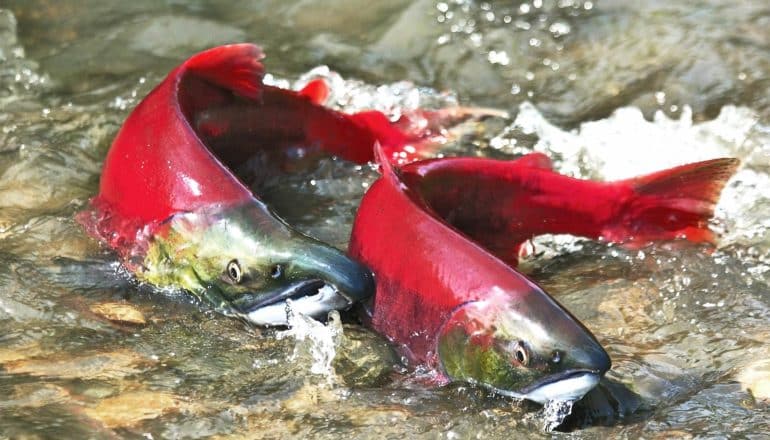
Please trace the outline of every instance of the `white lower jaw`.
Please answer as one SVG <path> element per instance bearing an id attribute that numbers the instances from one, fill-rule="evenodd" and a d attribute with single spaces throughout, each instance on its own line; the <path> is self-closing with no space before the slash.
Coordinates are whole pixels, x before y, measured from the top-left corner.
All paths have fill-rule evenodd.
<path id="1" fill-rule="evenodd" d="M 302 297 L 291 300 L 291 311 L 318 319 L 326 318 L 329 311 L 334 310 L 343 310 L 348 308 L 352 304 L 345 297 L 341 295 L 333 288 L 327 285 L 318 290 L 316 294 Z M 286 301 L 281 301 L 255 310 L 245 315 L 248 321 L 260 326 L 288 326 L 288 313 Z"/>
<path id="2" fill-rule="evenodd" d="M 598 384 L 600 379 L 599 375 L 591 373 L 584 373 L 579 375 L 574 376 L 555 382 L 544 385 L 526 394 L 525 397 L 529 400 L 542 404 L 552 401 L 575 401 L 580 399 Z"/>
<path id="3" fill-rule="evenodd" d="M 574 375 L 564 379 L 543 385 L 527 393 L 519 393 L 506 390 L 494 389 L 497 393 L 514 398 L 530 400 L 541 404 L 545 404 L 550 401 L 576 401 L 580 399 L 598 384 L 600 379 L 599 375 L 593 373 L 585 372 L 585 373 Z"/>

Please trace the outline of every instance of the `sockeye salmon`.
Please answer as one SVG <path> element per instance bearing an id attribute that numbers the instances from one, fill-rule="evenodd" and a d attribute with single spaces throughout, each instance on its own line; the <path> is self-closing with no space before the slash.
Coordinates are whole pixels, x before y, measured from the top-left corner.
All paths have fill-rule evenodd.
<path id="1" fill-rule="evenodd" d="M 506 395 L 540 402 L 578 399 L 595 386 L 612 364 L 608 355 L 590 331 L 538 285 L 515 269 L 518 246 L 535 235 L 564 233 L 622 243 L 683 238 L 698 242 L 714 239 L 707 225 L 722 187 L 736 169 L 738 160 L 727 158 L 696 163 L 622 181 L 605 183 L 571 178 L 552 171 L 548 157 L 534 153 L 512 161 L 470 158 L 460 158 L 418 161 L 396 169 L 385 159 L 380 160 L 384 175 L 366 192 L 356 216 L 349 249 L 350 255 L 367 265 L 376 275 L 376 296 L 365 304 L 370 326 L 397 344 L 413 362 L 431 367 L 447 380 L 470 381 Z"/>

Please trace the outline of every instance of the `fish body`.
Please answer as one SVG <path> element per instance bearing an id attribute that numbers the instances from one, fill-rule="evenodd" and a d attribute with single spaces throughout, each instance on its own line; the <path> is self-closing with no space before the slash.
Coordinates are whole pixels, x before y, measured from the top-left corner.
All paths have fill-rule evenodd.
<path id="1" fill-rule="evenodd" d="M 546 157 L 536 153 L 514 161 L 466 158 L 419 161 L 397 169 L 382 160 L 383 175 L 364 196 L 354 224 L 349 253 L 375 271 L 377 292 L 366 308 L 366 318 L 372 327 L 398 344 L 409 358 L 438 372 L 446 379 L 473 382 L 504 394 L 544 403 L 550 400 L 575 400 L 590 390 L 610 367 L 610 358 L 590 331 L 532 280 L 515 269 L 516 248 L 527 239 L 543 233 L 567 233 L 615 241 L 667 239 L 683 236 L 697 241 L 710 238 L 706 223 L 724 181 L 733 173 L 738 162 L 730 158 L 704 162 L 620 182 L 604 183 L 575 179 L 553 172 Z"/>
<path id="2" fill-rule="evenodd" d="M 299 92 L 263 85 L 263 55 L 259 47 L 247 43 L 218 47 L 193 56 L 176 68 L 136 106 L 121 127 L 105 159 L 98 195 L 92 199 L 90 209 L 77 217 L 90 233 L 118 253 L 125 265 L 141 280 L 157 286 L 185 289 L 224 313 L 240 316 L 259 325 L 286 324 L 285 301 L 293 298 L 296 311 L 319 317 L 332 309 L 342 309 L 373 294 L 372 273 L 339 250 L 297 232 L 276 215 L 231 171 L 254 155 L 266 154 L 289 160 L 301 149 L 300 157 L 316 151 L 364 164 L 373 157 L 372 147 L 377 141 L 397 156 L 406 145 L 431 138 L 430 132 L 412 125 L 418 118 L 445 118 L 417 112 L 394 123 L 377 110 L 348 115 L 320 105 L 328 93 L 323 81 L 315 81 Z"/>

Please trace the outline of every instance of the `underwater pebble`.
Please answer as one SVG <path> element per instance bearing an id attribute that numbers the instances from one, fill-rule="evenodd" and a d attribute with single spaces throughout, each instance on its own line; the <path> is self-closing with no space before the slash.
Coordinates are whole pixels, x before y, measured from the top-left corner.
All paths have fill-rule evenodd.
<path id="1" fill-rule="evenodd" d="M 51 384 L 35 384 L 22 384 L 14 386 L 12 394 L 13 398 L 2 403 L 3 406 L 19 406 L 37 408 L 56 403 L 64 403 L 70 400 L 70 393 L 65 389 L 59 386 Z"/>
<path id="2" fill-rule="evenodd" d="M 125 350 L 72 358 L 44 359 L 25 359 L 9 362 L 3 365 L 7 374 L 28 374 L 34 376 L 43 376 L 63 378 L 79 378 L 83 379 L 102 378 L 119 378 L 141 372 L 140 364 L 149 362 L 149 360 L 136 353 Z"/>
<path id="3" fill-rule="evenodd" d="M 168 393 L 145 391 L 133 391 L 102 400 L 96 406 L 83 410 L 87 416 L 100 422 L 107 427 L 114 428 L 132 426 L 142 421 L 156 418 L 171 412 L 176 412 L 182 409 L 183 403 L 179 397 Z"/>
<path id="4" fill-rule="evenodd" d="M 0 348 L 0 365 L 10 362 L 27 359 L 33 357 L 40 355 L 42 352 L 41 348 L 36 344 L 29 344 L 23 346 L 4 348 Z"/>
<path id="5" fill-rule="evenodd" d="M 305 384 L 302 388 L 298 389 L 293 395 L 282 404 L 283 408 L 291 412 L 301 413 L 308 411 L 317 410 L 318 404 L 332 402 L 340 400 L 340 398 L 332 389 L 317 385 Z"/>
<path id="6" fill-rule="evenodd" d="M 143 313 L 135 307 L 127 304 L 110 302 L 111 303 L 102 303 L 93 305 L 90 307 L 90 311 L 104 318 L 114 322 L 138 325 L 143 325 L 147 323 Z"/>

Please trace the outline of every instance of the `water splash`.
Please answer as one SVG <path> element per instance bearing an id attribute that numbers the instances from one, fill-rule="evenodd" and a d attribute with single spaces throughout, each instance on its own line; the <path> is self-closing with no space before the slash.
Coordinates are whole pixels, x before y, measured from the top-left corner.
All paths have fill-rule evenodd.
<path id="1" fill-rule="evenodd" d="M 564 401 L 558 400 L 552 400 L 554 401 L 549 401 L 544 405 L 542 413 L 543 427 L 544 431 L 549 432 L 554 430 L 564 423 L 565 419 L 571 414 L 575 401 L 569 400 Z"/>
<path id="2" fill-rule="evenodd" d="M 400 81 L 389 84 L 377 85 L 368 84 L 362 81 L 354 79 L 346 79 L 326 66 L 318 66 L 305 73 L 295 83 L 283 82 L 276 83 L 280 86 L 298 90 L 314 79 L 323 78 L 329 87 L 330 94 L 325 105 L 348 113 L 366 110 L 378 110 L 384 113 L 394 120 L 399 118 L 402 111 L 427 108 L 434 109 L 455 106 L 459 105 L 456 95 L 451 92 L 443 92 L 427 87 L 419 87 L 408 81 Z"/>
<path id="3" fill-rule="evenodd" d="M 344 336 L 339 314 L 336 310 L 329 313 L 327 323 L 324 324 L 312 318 L 292 310 L 292 300 L 287 300 L 286 312 L 289 329 L 276 334 L 277 339 L 293 338 L 297 341 L 289 361 L 295 362 L 310 361 L 310 366 L 309 370 L 311 374 L 322 376 L 330 386 L 339 382 L 332 364 Z"/>
<path id="4" fill-rule="evenodd" d="M 512 126 L 526 133 L 535 134 L 539 139 L 533 149 L 557 156 L 557 167 L 562 171 L 578 177 L 590 177 L 610 180 L 623 178 L 685 163 L 727 155 L 759 163 L 751 154 L 754 149 L 747 144 L 757 123 L 757 116 L 754 111 L 743 107 L 725 106 L 715 120 L 697 124 L 693 123 L 691 108 L 684 106 L 680 119 L 671 119 L 661 112 L 657 112 L 652 121 L 647 120 L 640 109 L 633 107 L 618 108 L 609 118 L 582 123 L 577 129 L 569 131 L 561 129 L 548 121 L 533 104 L 526 102 L 519 107 L 519 113 Z"/>

